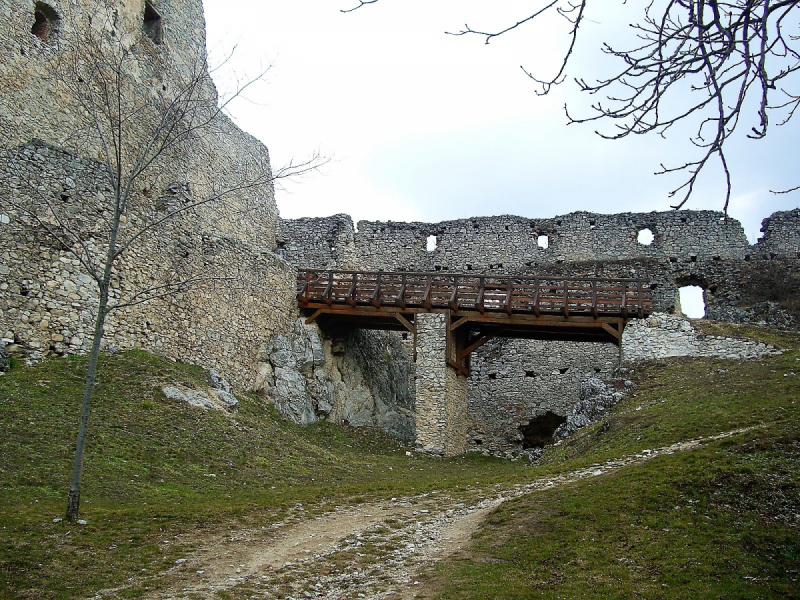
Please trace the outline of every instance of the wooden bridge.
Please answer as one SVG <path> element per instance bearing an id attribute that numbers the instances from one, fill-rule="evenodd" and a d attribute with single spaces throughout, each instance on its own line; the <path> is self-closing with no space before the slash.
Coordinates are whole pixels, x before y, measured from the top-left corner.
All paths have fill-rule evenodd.
<path id="1" fill-rule="evenodd" d="M 413 335 L 415 361 L 417 350 L 417 314 L 435 312 L 446 313 L 446 363 L 460 374 L 468 376 L 470 371 L 469 354 L 494 337 L 621 343 L 624 325 L 631 319 L 646 317 L 652 309 L 652 292 L 645 280 L 622 278 L 614 279 L 539 277 L 400 272 L 364 272 L 305 269 L 298 272 L 297 295 L 299 306 L 310 314 L 306 323 L 317 322 L 322 328 L 347 327 L 408 331 Z"/>

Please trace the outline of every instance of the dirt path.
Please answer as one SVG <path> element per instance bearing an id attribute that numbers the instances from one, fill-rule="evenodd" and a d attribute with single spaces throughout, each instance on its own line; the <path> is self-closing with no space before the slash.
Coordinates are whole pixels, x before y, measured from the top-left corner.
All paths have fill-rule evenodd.
<path id="1" fill-rule="evenodd" d="M 613 472 L 628 465 L 644 462 L 661 455 L 691 450 L 705 442 L 733 436 L 748 430 L 741 429 L 706 438 L 700 438 L 612 460 L 563 475 L 540 479 L 505 490 L 499 490 L 470 506 L 456 502 L 446 494 L 433 493 L 381 502 L 342 507 L 320 516 L 289 522 L 264 524 L 261 528 L 232 531 L 224 537 L 206 540 L 203 550 L 178 563 L 159 577 L 162 589 L 147 597 L 156 600 L 214 598 L 218 591 L 226 590 L 235 598 L 273 598 L 390 599 L 413 598 L 418 588 L 415 576 L 424 568 L 449 556 L 469 544 L 472 536 L 492 510 L 505 501 L 526 494 Z M 117 590 L 98 593 L 96 598 L 113 596 Z"/>

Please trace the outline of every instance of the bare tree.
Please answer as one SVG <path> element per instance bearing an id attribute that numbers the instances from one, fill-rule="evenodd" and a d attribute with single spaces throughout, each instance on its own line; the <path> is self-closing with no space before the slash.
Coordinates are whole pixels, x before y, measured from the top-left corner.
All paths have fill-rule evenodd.
<path id="1" fill-rule="evenodd" d="M 15 189 L 1 196 L 4 209 L 60 251 L 69 253 L 96 284 L 97 302 L 66 513 L 68 521 L 79 518 L 82 468 L 98 360 L 107 319 L 112 312 L 188 289 L 203 282 L 219 279 L 221 275 L 213 271 L 193 240 L 181 235 L 179 241 L 170 237 L 203 221 L 213 227 L 223 221 L 246 226 L 262 216 L 275 181 L 315 170 L 322 162 L 318 156 L 272 171 L 265 151 L 236 158 L 235 171 L 195 186 L 190 181 L 175 181 L 176 173 L 184 172 L 192 153 L 214 143 L 215 136 L 228 135 L 234 127 L 224 113 L 228 104 L 264 75 L 248 80 L 220 103 L 212 83 L 203 47 L 181 65 L 166 65 L 154 45 L 162 42 L 162 32 L 145 29 L 133 35 L 117 29 L 117 13 L 105 3 L 97 3 L 95 9 L 74 15 L 69 23 L 61 23 L 56 47 L 45 76 L 51 96 L 68 105 L 71 120 L 61 124 L 59 147 L 49 149 L 67 165 L 61 179 L 69 181 L 73 187 L 62 194 L 47 184 L 36 143 L 3 149 L 3 167 L 16 178 Z M 125 260 L 133 252 L 150 256 L 158 276 L 122 286 L 120 282 L 135 262 Z M 153 75 L 162 68 L 162 77 Z"/>
<path id="2" fill-rule="evenodd" d="M 771 120 L 781 126 L 791 120 L 800 103 L 796 74 L 800 66 L 800 33 L 797 10 L 800 0 L 648 0 L 640 21 L 632 25 L 638 40 L 631 48 L 621 49 L 607 42 L 601 51 L 618 59 L 621 66 L 612 76 L 593 81 L 575 78 L 581 90 L 593 94 L 601 93 L 606 99 L 592 104 L 592 115 L 580 117 L 567 112 L 569 123 L 611 121 L 611 130 L 596 132 L 606 139 L 618 139 L 633 134 L 665 134 L 674 124 L 689 122 L 696 133 L 689 140 L 698 149 L 696 157 L 676 166 L 663 166 L 657 174 L 683 172 L 687 175 L 682 184 L 669 193 L 679 197 L 673 208 L 683 207 L 691 195 L 699 175 L 713 159 L 718 160 L 726 179 L 725 211 L 730 200 L 731 177 L 725 152 L 726 142 L 744 119 L 749 138 L 760 139 L 767 135 Z M 543 95 L 564 81 L 589 7 L 600 6 L 604 1 L 580 0 L 548 0 L 534 3 L 524 18 L 495 31 L 474 29 L 468 25 L 451 35 L 475 35 L 483 37 L 487 45 L 496 37 L 536 24 L 543 15 L 556 12 L 566 20 L 569 40 L 553 76 L 542 76 L 520 67 L 538 86 L 537 93 Z M 357 0 L 359 4 L 342 12 L 351 12 L 379 0 Z"/>

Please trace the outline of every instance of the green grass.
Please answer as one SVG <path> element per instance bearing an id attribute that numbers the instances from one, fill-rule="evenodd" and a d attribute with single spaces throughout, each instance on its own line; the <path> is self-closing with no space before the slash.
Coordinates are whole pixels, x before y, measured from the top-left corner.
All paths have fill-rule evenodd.
<path id="1" fill-rule="evenodd" d="M 405 455 L 409 448 L 399 441 L 371 430 L 338 427 L 323 423 L 306 429 L 284 421 L 262 398 L 244 395 L 236 413 L 207 411 L 165 399 L 159 388 L 176 383 L 195 388 L 207 385 L 202 369 L 174 363 L 143 352 L 129 352 L 101 358 L 84 468 L 81 515 L 89 524 L 81 526 L 52 522 L 65 513 L 86 359 L 75 357 L 48 360 L 34 367 L 16 366 L 0 379 L 0 552 L 0 598 L 77 598 L 136 579 L 123 594 L 135 597 L 154 584 L 149 578 L 192 550 L 191 533 L 284 518 L 296 503 L 303 503 L 307 511 L 321 511 L 343 502 L 421 493 L 436 489 L 464 495 L 493 484 L 519 481 L 526 476 L 522 464 L 477 456 L 445 460 Z"/>
<path id="2" fill-rule="evenodd" d="M 0 598 L 86 598 L 103 588 L 124 586 L 118 597 L 140 597 L 159 585 L 158 574 L 192 551 L 204 532 L 215 536 L 231 529 L 291 518 L 299 502 L 307 515 L 344 503 L 438 491 L 470 500 L 499 485 L 504 487 L 696 437 L 756 425 L 758 429 L 684 453 L 667 456 L 605 476 L 524 497 L 505 504 L 479 534 L 474 548 L 428 576 L 427 591 L 448 598 L 612 597 L 729 598 L 797 598 L 800 453 L 797 426 L 800 415 L 799 355 L 796 337 L 749 329 L 738 334 L 764 338 L 791 348 L 784 356 L 744 363 L 708 360 L 677 360 L 643 366 L 632 375 L 639 387 L 602 421 L 548 452 L 539 467 L 475 455 L 447 460 L 406 454 L 407 445 L 372 430 L 320 425 L 303 428 L 287 423 L 259 396 L 244 396 L 236 413 L 210 412 L 165 399 L 160 386 L 177 383 L 196 388 L 207 385 L 204 371 L 137 351 L 102 357 L 85 461 L 82 515 L 89 523 L 82 527 L 52 520 L 64 514 L 85 366 L 84 357 L 53 359 L 34 367 L 15 365 L 0 381 Z"/>
<path id="3" fill-rule="evenodd" d="M 634 395 L 610 411 L 606 419 L 546 454 L 543 472 L 556 473 L 688 439 L 746 427 L 757 428 L 723 440 L 709 442 L 695 450 L 660 456 L 641 465 L 631 465 L 607 476 L 588 478 L 564 487 L 527 495 L 504 504 L 476 535 L 474 546 L 429 573 L 426 597 L 465 598 L 800 598 L 800 357 L 796 336 L 768 334 L 768 338 L 790 349 L 784 356 L 748 362 L 679 359 L 650 364 L 633 374 L 639 385 Z"/>

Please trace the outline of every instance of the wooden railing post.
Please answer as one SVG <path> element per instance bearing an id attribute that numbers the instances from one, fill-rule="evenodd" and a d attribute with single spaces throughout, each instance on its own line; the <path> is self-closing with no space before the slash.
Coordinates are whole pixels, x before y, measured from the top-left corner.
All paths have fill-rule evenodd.
<path id="1" fill-rule="evenodd" d="M 450 298 L 449 305 L 450 309 L 454 311 L 458 311 L 458 276 L 454 276 L 453 281 L 453 291 Z"/>
<path id="2" fill-rule="evenodd" d="M 427 286 L 424 301 L 424 307 L 429 310 L 432 308 L 432 275 L 427 275 Z"/>
<path id="3" fill-rule="evenodd" d="M 638 309 L 638 314 L 639 318 L 643 318 L 643 296 L 642 283 L 641 279 L 638 279 L 637 282 Z"/>
<path id="4" fill-rule="evenodd" d="M 483 314 L 485 311 L 484 303 L 485 283 L 485 277 L 479 277 L 479 290 L 476 303 L 478 311 Z"/>
<path id="5" fill-rule="evenodd" d="M 378 272 L 376 279 L 376 284 L 371 298 L 371 302 L 375 307 L 380 308 L 381 304 L 380 298 L 381 290 L 382 277 L 382 273 Z"/>
<path id="6" fill-rule="evenodd" d="M 358 274 L 353 272 L 352 277 L 351 285 L 347 295 L 346 302 L 352 306 L 356 306 L 356 290 L 357 286 Z"/>
<path id="7" fill-rule="evenodd" d="M 509 277 L 507 281 L 507 290 L 505 311 L 510 315 L 511 315 L 513 311 L 512 306 L 512 279 Z"/>
<path id="8" fill-rule="evenodd" d="M 404 309 L 406 308 L 405 295 L 406 289 L 407 275 L 403 272 L 401 282 L 401 286 L 397 297 L 394 303 Z"/>
<path id="9" fill-rule="evenodd" d="M 566 279 L 564 279 L 563 284 L 564 288 L 563 297 L 563 313 L 565 317 L 569 317 L 568 296 L 568 283 Z"/>
<path id="10" fill-rule="evenodd" d="M 332 298 L 331 299 L 333 280 L 334 274 L 333 269 L 329 271 L 328 281 L 327 285 L 323 293 L 323 299 L 330 307 L 333 303 Z"/>
<path id="11" fill-rule="evenodd" d="M 625 280 L 621 280 L 622 299 L 621 304 L 621 311 L 623 317 L 627 317 L 627 283 Z"/>

